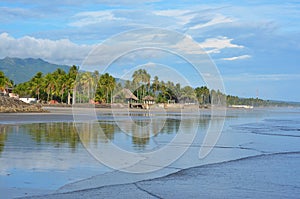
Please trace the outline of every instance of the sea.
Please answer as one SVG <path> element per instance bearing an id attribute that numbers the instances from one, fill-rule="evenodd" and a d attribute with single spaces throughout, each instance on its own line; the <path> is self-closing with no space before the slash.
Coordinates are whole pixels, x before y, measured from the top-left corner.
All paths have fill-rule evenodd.
<path id="1" fill-rule="evenodd" d="M 300 108 L 277 108 L 227 109 L 225 114 L 214 113 L 205 109 L 194 112 L 122 112 L 118 114 L 96 111 L 96 120 L 90 121 L 75 121 L 70 113 L 60 113 L 59 117 L 51 116 L 42 120 L 40 115 L 30 114 L 31 119 L 25 119 L 18 114 L 2 116 L 0 123 L 0 198 L 2 199 L 71 192 L 86 189 L 139 182 L 148 189 L 165 194 L 163 198 L 189 197 L 193 198 L 199 196 L 210 198 L 300 198 Z M 176 189 L 183 189 L 174 196 L 174 185 L 178 185 Z M 181 179 L 184 174 L 192 177 L 187 179 Z M 12 116 L 16 119 L 4 119 Z"/>

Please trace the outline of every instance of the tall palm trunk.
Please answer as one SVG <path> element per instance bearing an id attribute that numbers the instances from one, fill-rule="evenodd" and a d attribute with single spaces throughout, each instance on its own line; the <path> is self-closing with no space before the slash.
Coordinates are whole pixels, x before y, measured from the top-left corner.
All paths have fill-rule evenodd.
<path id="1" fill-rule="evenodd" d="M 69 106 L 71 102 L 70 103 L 71 98 L 70 91 L 68 91 L 68 95 L 67 99 L 68 97 L 67 102 Z"/>

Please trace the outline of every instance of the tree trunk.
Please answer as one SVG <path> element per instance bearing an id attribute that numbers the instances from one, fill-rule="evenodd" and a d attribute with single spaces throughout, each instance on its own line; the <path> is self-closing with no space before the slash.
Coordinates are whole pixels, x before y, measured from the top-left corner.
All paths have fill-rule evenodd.
<path id="1" fill-rule="evenodd" d="M 113 91 L 111 89 L 111 105 L 113 102 L 113 92 L 112 94 Z"/>
<path id="2" fill-rule="evenodd" d="M 76 91 L 74 89 L 73 94 L 72 103 L 74 106 L 76 99 Z"/>
<path id="3" fill-rule="evenodd" d="M 61 103 L 63 103 L 63 94 L 62 92 L 61 99 Z"/>
<path id="4" fill-rule="evenodd" d="M 47 93 L 47 102 L 49 102 L 49 93 Z"/>
<path id="5" fill-rule="evenodd" d="M 69 106 L 71 102 L 70 101 L 71 96 L 70 95 L 70 91 L 68 91 L 68 95 L 67 99 L 68 97 L 67 102 Z"/>

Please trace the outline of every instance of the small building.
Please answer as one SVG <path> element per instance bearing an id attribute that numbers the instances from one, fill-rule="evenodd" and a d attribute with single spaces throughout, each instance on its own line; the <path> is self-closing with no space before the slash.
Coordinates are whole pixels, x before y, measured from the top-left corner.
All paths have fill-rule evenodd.
<path id="1" fill-rule="evenodd" d="M 20 98 L 18 99 L 26 103 L 30 104 L 37 103 L 37 99 L 35 98 Z"/>
<path id="2" fill-rule="evenodd" d="M 14 93 L 9 93 L 9 97 L 12 98 L 19 99 L 19 95 Z"/>
<path id="3" fill-rule="evenodd" d="M 114 102 L 128 103 L 137 102 L 138 100 L 138 98 L 128 89 L 124 88 L 115 95 L 114 95 L 113 99 L 114 97 Z"/>
<path id="4" fill-rule="evenodd" d="M 143 100 L 144 104 L 154 104 L 155 102 L 155 98 L 149 95 L 148 95 L 144 97 Z"/>

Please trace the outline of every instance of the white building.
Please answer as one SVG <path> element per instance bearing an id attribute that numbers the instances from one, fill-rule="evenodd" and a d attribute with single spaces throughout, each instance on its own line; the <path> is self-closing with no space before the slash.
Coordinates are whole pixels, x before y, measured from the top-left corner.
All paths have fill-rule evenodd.
<path id="1" fill-rule="evenodd" d="M 37 103 L 37 99 L 35 98 L 19 98 L 19 100 L 23 101 L 23 102 L 31 104 L 29 103 Z"/>

